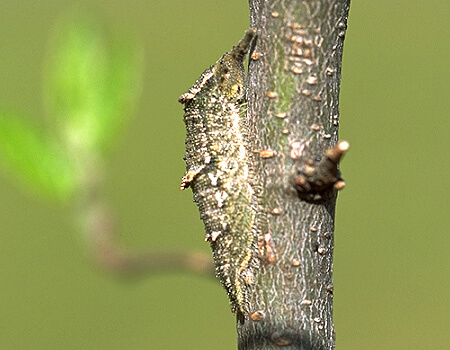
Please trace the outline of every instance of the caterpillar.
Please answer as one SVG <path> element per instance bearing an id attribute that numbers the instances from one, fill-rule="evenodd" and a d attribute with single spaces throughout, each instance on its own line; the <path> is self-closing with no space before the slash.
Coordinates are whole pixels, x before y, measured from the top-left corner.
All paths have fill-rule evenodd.
<path id="1" fill-rule="evenodd" d="M 252 154 L 248 142 L 246 113 L 244 60 L 257 31 L 249 29 L 239 43 L 221 57 L 216 63 L 206 70 L 188 91 L 177 100 L 184 105 L 184 120 L 186 128 L 186 152 L 184 158 L 186 165 L 186 173 L 181 182 L 181 189 L 192 188 L 194 200 L 199 208 L 201 218 L 204 224 L 206 233 L 205 240 L 210 241 L 217 275 L 228 294 L 232 311 L 248 315 L 248 295 L 257 262 L 254 255 L 256 241 L 255 226 L 256 201 L 251 182 L 253 178 Z"/>

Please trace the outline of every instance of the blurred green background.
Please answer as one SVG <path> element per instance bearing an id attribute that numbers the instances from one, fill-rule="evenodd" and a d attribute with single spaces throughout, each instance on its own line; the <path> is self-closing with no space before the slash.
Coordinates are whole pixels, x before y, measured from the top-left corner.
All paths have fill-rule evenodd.
<path id="1" fill-rule="evenodd" d="M 450 343 L 449 323 L 450 319 L 449 198 L 449 102 L 450 2 L 446 0 L 422 1 L 352 1 L 349 24 L 344 50 L 340 136 L 352 144 L 342 166 L 348 188 L 339 195 L 336 223 L 334 280 L 335 284 L 335 322 L 338 349 L 447 349 Z M 82 238 L 78 236 L 70 208 L 31 194 L 2 170 L 0 179 L 0 349 L 236 349 L 235 321 L 229 310 L 226 296 L 218 282 L 180 273 L 154 276 L 125 283 L 94 270 L 87 264 Z M 120 239 L 126 246 L 139 250 L 175 247 L 209 252 L 209 246 L 203 242 L 203 229 L 190 193 L 177 190 L 184 171 L 184 130 L 182 106 L 175 102 L 210 64 L 237 42 L 248 25 L 248 5 L 244 0 L 150 1 L 109 1 L 92 0 L 76 2 L 110 31 L 128 35 L 142 44 L 145 52 L 142 93 L 132 118 L 108 164 L 106 185 L 110 202 L 121 221 Z M 33 124 L 41 125 L 45 117 L 42 88 L 48 43 L 56 23 L 68 9 L 74 8 L 74 1 L 23 1 L 1 0 L 0 5 L 0 107 L 27 116 Z"/>

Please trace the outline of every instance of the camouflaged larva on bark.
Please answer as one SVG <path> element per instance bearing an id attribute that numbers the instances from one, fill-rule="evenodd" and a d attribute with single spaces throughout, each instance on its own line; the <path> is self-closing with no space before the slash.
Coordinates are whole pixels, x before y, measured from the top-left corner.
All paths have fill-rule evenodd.
<path id="1" fill-rule="evenodd" d="M 232 311 L 239 311 L 245 315 L 249 315 L 248 304 L 248 290 L 252 282 L 257 261 L 255 254 L 256 250 L 255 218 L 256 208 L 255 194 L 252 187 L 253 171 L 252 154 L 248 144 L 245 99 L 245 79 L 244 60 L 255 34 L 255 30 L 248 30 L 242 40 L 229 52 L 223 55 L 216 63 L 206 70 L 191 88 L 178 99 L 184 105 L 186 130 L 187 134 L 185 159 L 187 172 L 182 181 L 181 189 L 192 187 L 195 202 L 198 206 L 206 231 L 206 240 L 210 242 L 216 268 L 216 273 L 226 290 L 230 300 Z"/>

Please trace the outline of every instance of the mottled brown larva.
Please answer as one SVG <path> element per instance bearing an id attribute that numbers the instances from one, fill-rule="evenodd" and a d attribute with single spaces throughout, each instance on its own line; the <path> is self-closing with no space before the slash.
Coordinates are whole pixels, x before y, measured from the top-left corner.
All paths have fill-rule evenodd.
<path id="1" fill-rule="evenodd" d="M 256 32 L 250 28 L 239 43 L 229 52 L 223 55 L 216 63 L 206 70 L 191 88 L 178 99 L 184 106 L 184 119 L 186 127 L 186 175 L 182 178 L 181 189 L 192 187 L 195 202 L 198 206 L 206 231 L 206 239 L 210 242 L 216 267 L 216 273 L 226 290 L 230 300 L 232 310 L 248 315 L 248 289 L 253 278 L 257 260 L 254 253 L 256 250 L 255 227 L 256 198 L 252 187 L 253 169 L 253 162 L 248 140 L 245 101 L 245 72 L 243 62 Z"/>

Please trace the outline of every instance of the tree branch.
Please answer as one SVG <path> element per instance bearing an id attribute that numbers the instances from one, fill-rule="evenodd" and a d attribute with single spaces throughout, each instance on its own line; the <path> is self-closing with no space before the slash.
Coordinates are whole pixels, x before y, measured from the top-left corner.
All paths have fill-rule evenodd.
<path id="1" fill-rule="evenodd" d="M 238 313 L 238 349 L 333 349 L 335 344 L 332 311 L 333 292 L 332 263 L 334 240 L 334 221 L 336 190 L 344 187 L 337 166 L 349 143 L 341 142 L 337 146 L 339 113 L 338 103 L 343 43 L 347 21 L 350 0 L 280 0 L 276 1 L 250 0 L 251 28 L 258 28 L 258 37 L 249 67 L 248 106 L 249 130 L 256 153 L 260 155 L 256 170 L 257 182 L 260 186 L 258 216 L 258 238 L 261 265 L 251 289 L 249 304 L 250 318 Z"/>
<path id="2" fill-rule="evenodd" d="M 214 278 L 214 267 L 209 254 L 192 251 L 161 250 L 147 251 L 140 253 L 132 252 L 120 246 L 117 240 L 117 230 L 114 217 L 108 207 L 103 190 L 102 161 L 87 161 L 89 157 L 85 156 L 86 169 L 82 173 L 80 181 L 81 185 L 80 195 L 78 199 L 78 211 L 82 225 L 82 230 L 85 235 L 88 248 L 89 257 L 94 266 L 117 277 L 126 278 L 134 278 L 146 276 L 150 274 L 172 271 L 181 271 Z"/>

